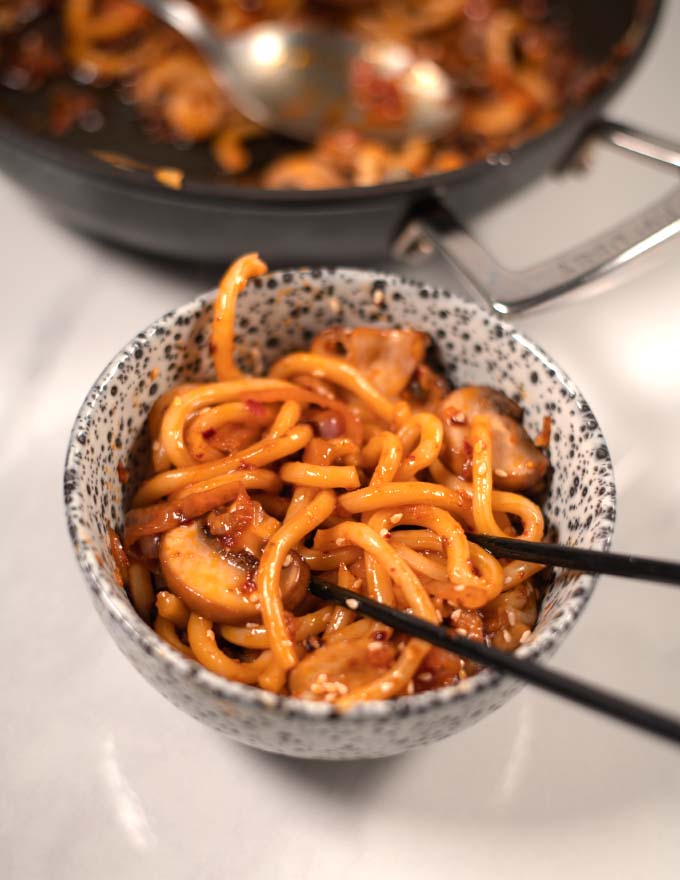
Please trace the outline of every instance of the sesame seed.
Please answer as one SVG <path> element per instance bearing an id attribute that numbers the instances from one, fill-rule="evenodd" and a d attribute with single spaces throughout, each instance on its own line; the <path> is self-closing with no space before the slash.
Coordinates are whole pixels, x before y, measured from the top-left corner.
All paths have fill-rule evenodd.
<path id="1" fill-rule="evenodd" d="M 383 682 L 380 686 L 380 690 L 384 693 L 385 693 L 389 692 L 392 688 L 392 684 L 389 682 Z"/>
<path id="2" fill-rule="evenodd" d="M 511 626 L 514 626 L 516 622 L 516 615 L 514 611 L 508 611 L 507 614 L 508 621 Z"/>
<path id="3" fill-rule="evenodd" d="M 525 632 L 523 632 L 520 638 L 520 643 L 524 643 L 529 640 L 531 636 L 531 632 L 528 628 Z"/>
<path id="4" fill-rule="evenodd" d="M 206 637 L 210 640 L 215 641 L 215 634 L 213 630 L 212 629 L 208 629 L 206 633 Z"/>
<path id="5" fill-rule="evenodd" d="M 335 542 L 338 547 L 346 546 L 349 543 L 348 540 L 344 537 L 341 536 L 337 538 Z"/>
<path id="6" fill-rule="evenodd" d="M 376 290 L 373 294 L 372 298 L 375 305 L 380 305 L 384 302 L 385 296 L 383 290 Z"/>
<path id="7" fill-rule="evenodd" d="M 282 567 L 285 568 L 289 567 L 292 563 L 293 562 L 293 558 L 292 554 L 288 553 L 283 562 Z"/>
<path id="8" fill-rule="evenodd" d="M 511 641 L 511 637 L 509 632 L 505 628 L 502 632 L 502 636 L 505 642 L 508 643 Z"/>
<path id="9" fill-rule="evenodd" d="M 337 298 L 333 297 L 329 301 L 329 306 L 330 310 L 333 314 L 337 314 L 341 311 L 341 307 L 340 303 Z"/>
<path id="10" fill-rule="evenodd" d="M 430 682 L 433 678 L 433 674 L 430 672 L 423 672 L 418 674 L 417 678 L 421 681 L 425 683 Z"/>
<path id="11" fill-rule="evenodd" d="M 369 643 L 367 650 L 371 652 L 382 650 L 382 643 L 378 641 L 373 641 Z"/>
<path id="12" fill-rule="evenodd" d="M 393 524 L 398 524 L 403 518 L 403 514 L 399 513 L 396 513 L 391 516 L 389 521 Z"/>
<path id="13" fill-rule="evenodd" d="M 468 634 L 468 630 L 462 627 L 459 627 L 455 629 L 456 633 L 461 636 L 467 636 Z"/>
<path id="14" fill-rule="evenodd" d="M 512 577 L 511 575 L 507 575 L 504 579 L 504 584 L 507 585 L 511 583 L 512 583 Z"/>
<path id="15" fill-rule="evenodd" d="M 359 603 L 357 599 L 352 598 L 348 598 L 345 603 L 348 608 L 352 610 L 357 610 L 359 606 Z"/>
<path id="16" fill-rule="evenodd" d="M 362 585 L 362 579 L 358 578 L 353 581 L 351 588 L 354 591 L 359 591 Z"/>
<path id="17" fill-rule="evenodd" d="M 478 465 L 477 471 L 480 476 L 485 476 L 487 472 L 487 468 L 486 463 L 482 462 Z"/>
<path id="18" fill-rule="evenodd" d="M 389 529 L 385 528 L 381 528 L 379 532 L 380 537 L 385 538 L 389 533 Z"/>
<path id="19" fill-rule="evenodd" d="M 283 640 L 282 641 L 282 645 L 286 647 L 292 647 L 293 643 L 290 639 L 285 639 Z"/>
<path id="20" fill-rule="evenodd" d="M 325 701 L 332 702 L 340 695 L 348 694 L 349 688 L 344 682 L 336 681 L 328 681 L 318 682 L 318 681 L 311 685 L 310 690 L 315 694 L 322 696 Z"/>
<path id="21" fill-rule="evenodd" d="M 508 476 L 508 472 L 500 468 L 495 468 L 494 471 L 495 475 L 500 476 L 498 477 L 504 478 Z"/>
<path id="22" fill-rule="evenodd" d="M 413 681 L 411 680 L 408 684 L 406 691 L 408 695 L 413 695 L 415 692 L 415 685 Z"/>
<path id="23" fill-rule="evenodd" d="M 451 616 L 451 620 L 454 622 L 458 621 L 462 613 L 462 609 L 456 609 L 452 612 Z"/>
<path id="24" fill-rule="evenodd" d="M 465 588 L 464 585 L 459 585 L 461 584 L 454 586 L 454 591 L 457 592 L 463 592 Z"/>

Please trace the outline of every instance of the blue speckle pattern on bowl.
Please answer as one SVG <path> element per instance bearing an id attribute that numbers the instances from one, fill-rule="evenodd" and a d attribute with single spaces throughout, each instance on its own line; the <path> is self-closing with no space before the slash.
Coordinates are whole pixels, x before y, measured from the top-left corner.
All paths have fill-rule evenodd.
<path id="1" fill-rule="evenodd" d="M 208 343 L 213 295 L 206 295 L 162 317 L 130 342 L 110 363 L 89 392 L 74 425 L 66 462 L 64 489 L 69 531 L 97 609 L 114 640 L 137 669 L 168 699 L 201 721 L 239 741 L 266 750 L 299 757 L 333 759 L 366 758 L 394 754 L 441 739 L 477 721 L 501 705 L 521 686 L 517 681 L 489 670 L 451 687 L 385 702 L 363 703 L 342 714 L 329 705 L 283 697 L 223 679 L 178 654 L 138 617 L 114 578 L 106 528 L 122 526 L 129 494 L 139 480 L 148 451 L 143 428 L 150 407 L 161 393 L 179 382 L 212 378 Z M 312 269 L 277 272 L 252 281 L 239 299 L 236 321 L 236 353 L 243 369 L 259 370 L 290 350 L 306 348 L 314 335 L 329 324 L 415 327 L 431 334 L 444 370 L 453 384 L 484 384 L 498 388 L 524 406 L 524 424 L 533 436 L 541 429 L 544 416 L 551 416 L 553 427 L 550 448 L 553 476 L 543 512 L 562 542 L 604 551 L 610 544 L 616 507 L 612 465 L 607 446 L 591 409 L 562 371 L 535 345 L 505 323 L 451 293 L 391 276 L 353 269 Z M 535 659 L 549 657 L 572 627 L 594 587 L 595 576 L 558 571 L 546 593 L 535 632 L 517 654 Z M 120 462 L 130 471 L 130 482 L 122 486 L 116 469 Z"/>

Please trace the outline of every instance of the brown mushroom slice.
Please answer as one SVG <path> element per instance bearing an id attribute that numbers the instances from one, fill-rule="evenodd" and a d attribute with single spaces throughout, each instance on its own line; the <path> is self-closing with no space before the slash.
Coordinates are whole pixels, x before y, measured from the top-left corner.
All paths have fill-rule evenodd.
<path id="1" fill-rule="evenodd" d="M 411 329 L 381 329 L 364 327 L 352 329 L 331 327 L 318 335 L 313 342 L 310 351 L 328 356 L 341 356 L 370 380 L 381 393 L 389 397 L 396 397 L 406 388 L 414 372 L 424 359 L 430 341 L 427 334 Z M 374 296 L 383 295 L 382 291 L 376 291 Z"/>
<path id="2" fill-rule="evenodd" d="M 371 635 L 359 638 L 350 640 L 344 639 L 326 644 L 307 655 L 301 661 L 290 673 L 288 682 L 290 691 L 293 696 L 306 699 L 333 701 L 354 689 L 366 685 L 385 673 L 396 659 L 396 648 L 391 642 L 377 641 Z"/>
<path id="3" fill-rule="evenodd" d="M 162 573 L 169 588 L 180 597 L 191 610 L 216 622 L 235 625 L 261 620 L 260 602 L 255 583 L 256 560 L 249 555 L 250 564 L 246 564 L 245 555 L 226 552 L 220 541 L 207 535 L 199 523 L 195 521 L 166 532 L 161 539 L 160 562 Z M 307 567 L 296 553 L 290 553 L 291 561 L 282 571 L 281 584 L 285 608 L 294 609 L 306 594 L 309 573 Z"/>
<path id="4" fill-rule="evenodd" d="M 266 189 L 294 189 L 311 190 L 343 187 L 347 182 L 335 168 L 310 152 L 288 154 L 273 161 L 267 166 L 262 175 L 262 186 Z"/>
<path id="5" fill-rule="evenodd" d="M 548 459 L 534 444 L 521 424 L 522 410 L 520 406 L 495 389 L 482 386 L 464 386 L 450 393 L 441 403 L 438 413 L 444 424 L 444 444 L 442 450 L 442 458 L 455 474 L 469 480 L 471 476 L 472 448 L 470 442 L 470 421 L 473 415 L 486 415 L 490 420 L 492 435 L 493 482 L 496 488 L 512 491 L 523 491 L 535 487 L 545 476 L 548 466 Z"/>

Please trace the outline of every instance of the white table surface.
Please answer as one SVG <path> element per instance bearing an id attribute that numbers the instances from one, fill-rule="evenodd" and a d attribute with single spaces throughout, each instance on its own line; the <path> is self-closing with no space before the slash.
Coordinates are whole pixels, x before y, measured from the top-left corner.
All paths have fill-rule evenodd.
<path id="1" fill-rule="evenodd" d="M 0 182 L 0 366 L 2 552 L 0 556 L 4 602 L 0 625 L 0 877 L 10 880 L 281 878 L 455 877 L 460 878 L 680 878 L 680 753 L 670 746 L 528 689 L 480 725 L 439 744 L 389 760 L 338 765 L 280 759 L 234 744 L 175 709 L 151 688 L 117 651 L 95 614 L 69 545 L 62 512 L 61 473 L 68 433 L 77 408 L 102 365 L 135 333 L 158 315 L 204 290 L 217 273 L 197 267 L 179 271 L 99 244 L 56 226 L 4 177 Z M 514 322 L 547 349 L 581 387 L 602 424 L 615 461 L 619 493 L 617 549 L 680 557 L 680 471 L 677 464 L 680 411 L 680 246 L 675 244 L 636 277 L 617 278 L 617 288 L 599 298 L 568 304 Z M 680 596 L 669 588 L 603 577 L 584 616 L 558 655 L 555 665 L 680 713 Z M 669 184 L 669 178 L 612 158 L 594 178 L 543 183 L 480 225 L 482 234 L 510 264 L 555 248 L 588 220 L 605 224 Z M 680 3 L 671 0 L 662 30 L 640 70 L 613 105 L 618 116 L 680 140 L 680 104 L 678 98 Z M 416 273 L 445 283 L 445 269 L 436 263 Z"/>

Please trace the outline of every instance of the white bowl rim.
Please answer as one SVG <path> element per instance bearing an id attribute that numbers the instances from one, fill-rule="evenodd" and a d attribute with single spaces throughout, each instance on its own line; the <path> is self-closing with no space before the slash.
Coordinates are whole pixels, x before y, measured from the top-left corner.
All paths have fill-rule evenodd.
<path id="1" fill-rule="evenodd" d="M 87 430 L 102 392 L 139 348 L 140 342 L 151 337 L 168 321 L 194 312 L 197 307 L 214 301 L 216 290 L 211 290 L 165 313 L 129 341 L 109 362 L 94 382 L 78 412 L 69 438 L 65 466 L 71 486 L 65 498 L 67 524 L 78 562 L 95 599 L 100 598 L 107 613 L 149 656 L 162 665 L 171 667 L 177 678 L 193 682 L 213 697 L 314 720 L 341 718 L 357 722 L 424 713 L 437 706 L 465 700 L 496 685 L 505 675 L 489 668 L 457 684 L 382 701 L 366 701 L 340 711 L 331 704 L 274 694 L 256 687 L 225 679 L 182 655 L 163 640 L 142 620 L 122 593 L 101 589 L 101 582 L 105 580 L 91 543 L 91 532 L 77 521 L 76 510 L 82 494 L 78 481 L 80 466 L 75 453 L 83 448 L 77 437 Z M 567 375 L 543 349 L 505 320 L 450 291 L 452 304 L 476 314 L 481 314 L 500 327 L 548 369 L 554 382 L 568 389 L 576 408 L 591 419 L 591 436 L 603 453 L 598 459 L 601 480 L 605 487 L 612 515 L 600 524 L 601 539 L 595 549 L 606 551 L 611 544 L 616 518 L 616 492 L 611 455 L 600 426 L 585 398 Z M 517 656 L 534 662 L 550 651 L 573 627 L 588 602 L 598 578 L 597 574 L 581 573 L 577 579 L 578 592 L 572 596 L 559 618 L 514 651 Z M 350 273 L 369 282 L 378 280 L 401 288 L 405 286 L 432 291 L 442 289 L 421 281 L 367 268 L 339 267 L 279 268 L 262 276 L 263 280 L 291 275 L 303 278 L 313 272 L 315 280 L 327 273 Z"/>

